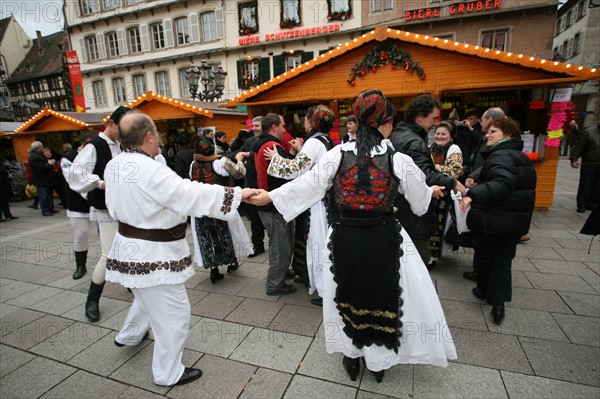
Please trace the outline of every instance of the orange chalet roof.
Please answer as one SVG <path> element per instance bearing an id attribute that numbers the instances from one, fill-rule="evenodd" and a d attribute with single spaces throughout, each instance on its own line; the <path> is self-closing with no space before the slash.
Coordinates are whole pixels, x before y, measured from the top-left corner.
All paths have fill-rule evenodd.
<path id="1" fill-rule="evenodd" d="M 153 120 L 159 120 L 185 118 L 197 116 L 203 116 L 213 118 L 214 116 L 212 111 L 206 108 L 206 103 L 196 101 L 180 100 L 165 96 L 163 96 L 151 91 L 147 91 L 133 101 L 125 105 L 130 108 L 137 108 L 142 111 L 151 116 Z M 110 116 L 110 115 L 103 119 L 103 123 L 107 122 Z"/>
<path id="2" fill-rule="evenodd" d="M 476 45 L 393 29 L 381 26 L 314 58 L 299 65 L 295 68 L 256 86 L 229 100 L 223 107 L 235 107 L 241 105 L 262 104 L 270 102 L 264 94 L 295 78 L 303 77 L 308 72 L 363 46 L 372 45 L 377 41 L 382 42 L 389 39 L 395 39 L 410 45 L 416 45 L 425 48 L 441 50 L 446 54 L 478 59 L 488 64 L 492 62 L 521 70 L 528 71 L 523 81 L 514 82 L 514 85 L 548 85 L 581 82 L 589 80 L 600 80 L 600 73 L 597 69 L 549 60 L 536 57 L 490 49 Z M 496 85 L 486 82 L 474 82 L 469 85 L 470 89 L 480 89 L 511 86 L 505 82 L 500 82 Z M 453 82 L 440 82 L 449 85 Z"/>
<path id="3" fill-rule="evenodd" d="M 20 134 L 39 133 L 65 131 L 76 131 L 86 129 L 91 129 L 102 126 L 102 119 L 106 113 L 85 113 L 63 112 L 54 111 L 48 108 L 44 108 L 17 128 L 15 129 L 14 134 Z"/>

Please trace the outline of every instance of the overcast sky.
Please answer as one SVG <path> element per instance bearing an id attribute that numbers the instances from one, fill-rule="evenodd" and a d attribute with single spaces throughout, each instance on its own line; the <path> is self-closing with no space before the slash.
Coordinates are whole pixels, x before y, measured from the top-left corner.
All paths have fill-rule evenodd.
<path id="1" fill-rule="evenodd" d="M 13 14 L 16 20 L 30 37 L 36 38 L 36 30 L 40 30 L 44 36 L 60 31 L 63 29 L 62 0 L 0 0 L 0 19 L 3 19 Z"/>

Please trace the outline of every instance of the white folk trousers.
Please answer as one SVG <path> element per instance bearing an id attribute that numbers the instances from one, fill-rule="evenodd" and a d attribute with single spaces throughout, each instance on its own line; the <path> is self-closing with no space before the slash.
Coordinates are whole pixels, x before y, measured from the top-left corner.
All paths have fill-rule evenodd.
<path id="1" fill-rule="evenodd" d="M 92 282 L 99 285 L 105 282 L 106 266 L 107 257 L 114 240 L 118 227 L 118 222 L 99 222 L 98 224 L 101 249 L 101 255 L 93 273 Z"/>
<path id="2" fill-rule="evenodd" d="M 158 385 L 170 386 L 178 382 L 184 371 L 182 360 L 183 351 L 188 334 L 191 316 L 191 308 L 184 283 L 174 285 L 163 285 L 145 288 L 132 288 L 134 300 L 121 330 L 116 337 L 117 342 L 130 346 L 139 344 L 148 330 L 151 329 L 155 340 L 152 367 L 154 382 Z"/>

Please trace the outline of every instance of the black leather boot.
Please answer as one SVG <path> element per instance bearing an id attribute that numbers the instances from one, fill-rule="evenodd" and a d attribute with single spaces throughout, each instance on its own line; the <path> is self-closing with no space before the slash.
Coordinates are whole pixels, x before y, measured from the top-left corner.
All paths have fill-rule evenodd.
<path id="1" fill-rule="evenodd" d="M 99 300 L 105 284 L 105 282 L 99 285 L 91 282 L 85 307 L 85 314 L 88 319 L 94 322 L 98 321 L 100 319 L 99 304 Z"/>
<path id="2" fill-rule="evenodd" d="M 87 255 L 88 251 L 83 251 L 79 252 L 75 251 L 76 270 L 72 276 L 74 280 L 80 279 L 86 272 L 87 271 L 86 266 Z"/>
<path id="3" fill-rule="evenodd" d="M 491 313 L 493 317 L 493 322 L 497 325 L 501 325 L 502 322 L 505 316 L 505 311 L 504 302 L 494 302 L 493 306 L 492 307 Z"/>
<path id="4" fill-rule="evenodd" d="M 359 371 L 359 358 L 355 358 L 355 359 L 345 356 L 343 358 L 343 364 L 346 370 L 352 381 L 356 381 Z"/>
<path id="5" fill-rule="evenodd" d="M 224 275 L 220 273 L 218 267 L 213 267 L 215 268 L 211 268 L 210 275 L 210 279 L 213 285 L 216 281 L 223 279 L 224 277 Z"/>

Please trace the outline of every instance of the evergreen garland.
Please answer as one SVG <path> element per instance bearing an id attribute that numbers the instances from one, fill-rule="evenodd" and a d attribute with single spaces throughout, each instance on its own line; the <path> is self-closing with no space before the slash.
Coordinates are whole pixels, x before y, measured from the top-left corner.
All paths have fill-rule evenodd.
<path id="1" fill-rule="evenodd" d="M 357 77 L 362 78 L 369 72 L 376 73 L 377 69 L 391 63 L 391 69 L 394 70 L 401 68 L 408 71 L 412 74 L 416 72 L 418 77 L 423 80 L 426 78 L 425 70 L 419 66 L 419 62 L 414 63 L 411 58 L 409 53 L 399 49 L 395 44 L 382 44 L 373 48 L 370 52 L 366 54 L 363 60 L 352 67 L 349 76 L 348 83 L 354 85 Z"/>

